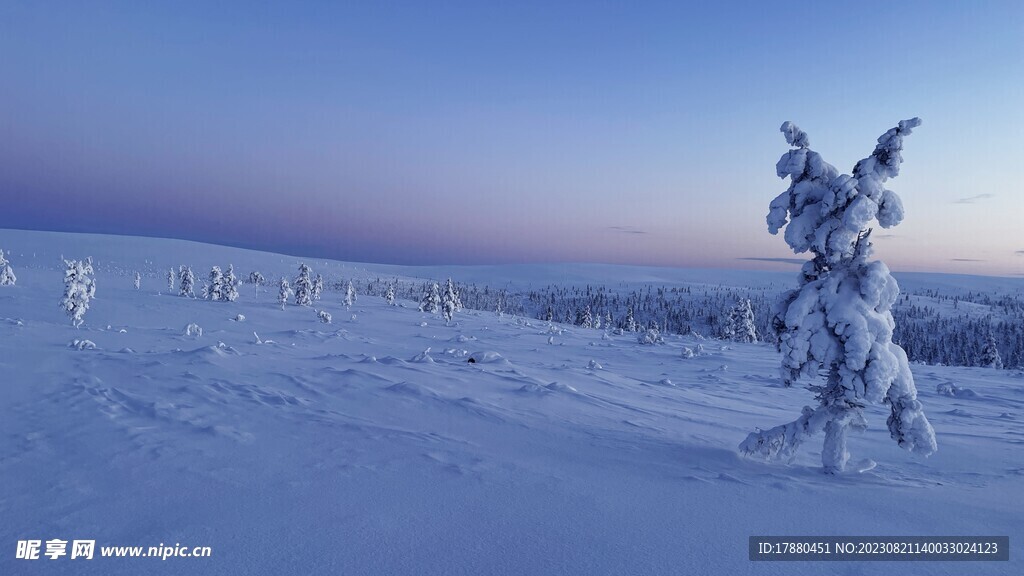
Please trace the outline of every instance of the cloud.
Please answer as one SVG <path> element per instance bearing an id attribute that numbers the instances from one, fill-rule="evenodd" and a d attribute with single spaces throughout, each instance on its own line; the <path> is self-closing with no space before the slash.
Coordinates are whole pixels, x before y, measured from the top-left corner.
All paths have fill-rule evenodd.
<path id="1" fill-rule="evenodd" d="M 955 262 L 985 262 L 985 260 L 978 259 L 960 258 L 953 258 L 949 260 Z"/>
<path id="2" fill-rule="evenodd" d="M 954 203 L 961 204 L 970 204 L 975 203 L 980 200 L 989 199 L 995 197 L 995 194 L 989 193 L 986 193 L 959 199 L 954 201 Z"/>
<path id="3" fill-rule="evenodd" d="M 610 226 L 609 229 L 620 233 L 629 234 L 647 234 L 650 233 L 644 230 L 629 226 Z"/>
<path id="4" fill-rule="evenodd" d="M 1024 250 L 1019 250 L 1015 252 L 1015 255 L 1020 256 L 1024 256 Z"/>
<path id="5" fill-rule="evenodd" d="M 798 265 L 802 265 L 809 260 L 796 258 L 782 258 L 760 257 L 740 257 L 736 260 L 754 261 L 773 262 Z"/>

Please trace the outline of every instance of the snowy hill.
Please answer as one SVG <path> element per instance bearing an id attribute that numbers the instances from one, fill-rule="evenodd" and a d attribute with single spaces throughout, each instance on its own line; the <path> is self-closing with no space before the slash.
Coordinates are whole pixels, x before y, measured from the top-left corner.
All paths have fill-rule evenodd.
<path id="1" fill-rule="evenodd" d="M 920 398 L 938 434 L 939 452 L 927 459 L 914 458 L 891 442 L 881 407 L 868 409 L 869 430 L 850 439 L 853 458 L 877 461 L 875 468 L 828 478 L 820 472 L 819 445 L 812 443 L 788 466 L 738 457 L 736 447 L 750 431 L 792 420 L 813 398 L 808 390 L 780 388 L 777 352 L 770 346 L 671 336 L 660 346 L 640 346 L 635 337 L 468 310 L 457 314 L 452 327 L 405 299 L 390 307 L 380 298 L 361 295 L 350 311 L 333 290 L 312 308 L 277 305 L 271 292 L 255 296 L 244 287 L 237 302 L 212 302 L 168 295 L 164 275 L 169 267 L 189 263 L 200 279 L 209 266 L 233 263 L 242 276 L 257 268 L 268 278 L 293 275 L 300 258 L 178 241 L 2 230 L 0 240 L 19 278 L 14 287 L 0 287 L 0 479 L 0 574 L 822 574 L 872 574 L 901 569 L 918 574 L 1016 574 L 1024 571 L 1020 542 L 1024 536 L 1024 375 L 1021 371 L 914 366 Z M 755 563 L 746 558 L 750 535 L 1009 535 L 1010 562 L 934 563 Z M 62 256 L 95 257 L 98 296 L 77 331 L 59 309 Z M 96 559 L 15 559 L 16 540 L 96 539 Z M 210 546 L 211 558 L 100 558 L 100 546 L 159 546 Z M 450 272 L 308 260 L 315 272 L 350 276 L 399 275 L 437 278 Z M 569 281 L 602 276 L 608 268 L 582 266 Z M 1012 280 L 995 279 L 967 289 L 1015 287 Z M 557 271 L 535 266 L 532 281 L 547 282 Z M 668 281 L 665 271 L 650 271 L 639 282 Z M 332 324 L 319 323 L 313 308 L 331 312 Z M 140 291 L 133 289 L 129 274 L 145 272 Z M 202 335 L 185 335 L 191 322 L 203 328 Z M 70 346 L 88 339 L 96 348 Z M 740 286 L 742 273 L 727 273 Z"/>

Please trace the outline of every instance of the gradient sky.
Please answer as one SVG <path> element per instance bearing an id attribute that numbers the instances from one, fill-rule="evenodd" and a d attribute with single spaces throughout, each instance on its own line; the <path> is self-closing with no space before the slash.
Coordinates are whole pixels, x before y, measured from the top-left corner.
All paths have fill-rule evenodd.
<path id="1" fill-rule="evenodd" d="M 345 260 L 414 264 L 567 261 L 752 268 L 788 266 L 771 260 L 793 258 L 781 237 L 769 236 L 763 221 L 769 201 L 786 187 L 775 175 L 775 162 L 788 148 L 777 127 L 790 119 L 809 132 L 813 148 L 845 173 L 872 150 L 877 137 L 901 119 L 920 115 L 925 123 L 907 140 L 902 174 L 888 185 L 903 197 L 908 217 L 900 227 L 875 234 L 877 252 L 893 269 L 1024 275 L 1024 2 L 882 2 L 309 2 L 0 2 L 0 227 L 167 236 Z"/>

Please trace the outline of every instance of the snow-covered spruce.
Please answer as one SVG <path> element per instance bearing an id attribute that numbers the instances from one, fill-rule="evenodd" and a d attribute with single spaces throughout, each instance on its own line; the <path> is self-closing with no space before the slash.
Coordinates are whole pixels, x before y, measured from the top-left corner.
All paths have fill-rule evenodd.
<path id="1" fill-rule="evenodd" d="M 170 294 L 174 292 L 175 286 L 176 275 L 173 267 L 168 270 L 167 278 L 168 292 Z"/>
<path id="2" fill-rule="evenodd" d="M 219 266 L 212 266 L 207 282 L 204 286 L 203 293 L 203 298 L 213 301 L 220 301 L 224 300 L 224 279 L 222 271 Z"/>
<path id="3" fill-rule="evenodd" d="M 278 301 L 282 310 L 284 310 L 287 303 L 293 292 L 287 279 L 282 277 L 280 280 L 279 287 Z"/>
<path id="4" fill-rule="evenodd" d="M 312 299 L 316 301 L 320 300 L 324 287 L 324 280 L 321 274 L 318 273 L 315 277 L 313 281 L 312 288 Z"/>
<path id="5" fill-rule="evenodd" d="M 91 257 L 84 260 L 65 260 L 64 294 L 60 306 L 70 318 L 73 326 L 77 328 L 83 323 L 84 316 L 89 308 L 91 299 L 95 296 L 96 285 Z"/>
<path id="6" fill-rule="evenodd" d="M 1003 369 L 1003 362 L 996 344 L 992 330 L 990 328 L 987 333 L 984 347 L 981 351 L 978 363 L 980 366 L 997 369 Z"/>
<path id="7" fill-rule="evenodd" d="M 141 276 L 139 272 L 135 270 L 133 277 L 133 286 L 135 290 L 139 290 L 141 285 Z"/>
<path id="8" fill-rule="evenodd" d="M 904 218 L 900 197 L 883 186 L 888 179 L 898 175 L 904 136 L 921 123 L 917 118 L 903 121 L 880 137 L 872 155 L 855 164 L 852 175 L 841 174 L 810 149 L 807 134 L 788 121 L 780 127 L 788 143 L 794 147 L 777 162 L 777 175 L 791 178 L 790 187 L 771 202 L 766 224 L 773 235 L 785 227 L 785 240 L 795 253 L 812 252 L 814 256 L 801 270 L 799 289 L 787 292 L 775 310 L 773 323 L 783 355 L 782 378 L 789 387 L 801 376 L 814 377 L 820 368 L 828 371 L 825 384 L 809 385 L 819 402 L 818 408 L 805 407 L 797 421 L 750 434 L 740 446 L 742 453 L 770 458 L 791 458 L 802 442 L 822 429 L 826 432 L 821 458 L 826 473 L 842 472 L 849 458 L 845 440 L 849 430 L 866 428 L 863 407 L 870 402 L 890 405 L 888 425 L 892 438 L 904 449 L 926 456 L 937 450 L 934 432 L 923 411 L 904 350 L 892 341 L 894 322 L 890 311 L 900 291 L 884 262 L 868 261 L 871 251 L 869 223 L 876 218 L 883 229 L 895 226 Z"/>
<path id="9" fill-rule="evenodd" d="M 294 282 L 294 288 L 295 304 L 299 306 L 311 306 L 313 299 L 313 286 L 311 276 L 311 268 L 303 262 L 299 267 L 299 273 Z"/>
<path id="10" fill-rule="evenodd" d="M 347 282 L 345 289 L 345 295 L 343 299 L 343 303 L 346 307 L 350 309 L 352 305 L 356 302 L 357 298 L 356 291 L 351 280 Z"/>
<path id="11" fill-rule="evenodd" d="M 741 299 L 730 312 L 724 331 L 724 335 L 725 339 L 733 341 L 750 343 L 759 341 L 754 315 L 750 299 Z"/>
<path id="12" fill-rule="evenodd" d="M 452 278 L 448 278 L 441 296 L 441 301 L 440 305 L 442 315 L 447 324 L 451 322 L 455 312 L 461 309 L 461 303 L 457 292 L 451 279 Z"/>
<path id="13" fill-rule="evenodd" d="M 385 301 L 390 305 L 395 305 L 395 291 L 393 283 L 388 283 L 384 296 Z"/>
<path id="14" fill-rule="evenodd" d="M 185 297 L 194 297 L 194 288 L 195 278 L 191 268 L 184 265 L 179 267 L 179 295 Z"/>
<path id="15" fill-rule="evenodd" d="M 422 312 L 434 314 L 438 312 L 440 307 L 440 289 L 438 283 L 431 283 L 430 285 L 426 286 L 418 309 Z"/>
<path id="16" fill-rule="evenodd" d="M 0 250 L 0 286 L 14 286 L 17 279 L 9 262 L 4 255 L 3 250 Z"/>
<path id="17" fill-rule="evenodd" d="M 223 301 L 233 302 L 237 300 L 239 295 L 238 290 L 239 280 L 235 274 L 233 269 L 233 265 L 229 264 L 227 271 L 224 274 L 222 286 L 222 297 Z"/>

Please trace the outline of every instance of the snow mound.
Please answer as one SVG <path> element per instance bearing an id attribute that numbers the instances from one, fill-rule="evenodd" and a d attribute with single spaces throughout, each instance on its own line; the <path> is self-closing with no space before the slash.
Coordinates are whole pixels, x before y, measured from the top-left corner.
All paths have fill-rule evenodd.
<path id="1" fill-rule="evenodd" d="M 476 352 L 470 355 L 467 362 L 472 363 L 492 363 L 509 364 L 509 362 L 499 353 L 491 351 L 484 351 L 480 352 Z"/>
<path id="2" fill-rule="evenodd" d="M 410 362 L 419 363 L 434 363 L 434 359 L 429 355 L 431 348 L 429 347 L 422 352 L 416 355 L 410 359 Z"/>
<path id="3" fill-rule="evenodd" d="M 972 389 L 959 387 L 951 382 L 944 382 L 936 385 L 936 393 L 943 396 L 967 399 L 975 399 L 979 397 Z"/>
<path id="4" fill-rule="evenodd" d="M 84 339 L 76 339 L 67 345 L 71 348 L 79 350 L 93 350 L 97 348 L 96 344 L 90 340 Z"/>

